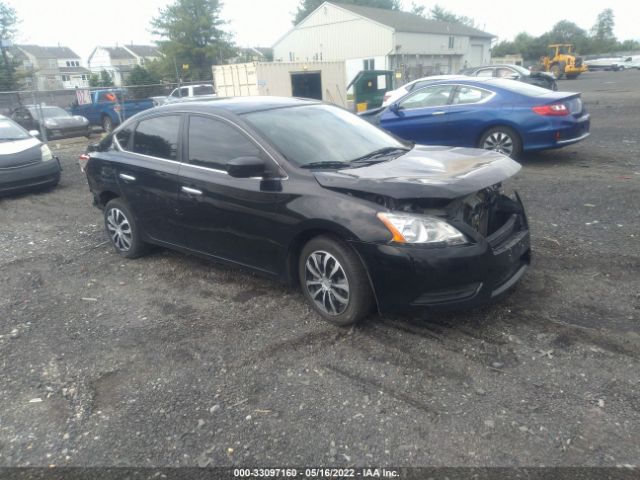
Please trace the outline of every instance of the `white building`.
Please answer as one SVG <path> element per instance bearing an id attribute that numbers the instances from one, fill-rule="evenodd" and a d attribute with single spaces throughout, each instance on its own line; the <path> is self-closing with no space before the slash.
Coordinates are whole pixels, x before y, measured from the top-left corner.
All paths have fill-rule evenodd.
<path id="1" fill-rule="evenodd" d="M 80 57 L 74 51 L 67 47 L 44 47 L 36 45 L 16 45 L 8 54 L 18 61 L 18 70 L 24 76 L 28 88 L 33 88 L 40 90 L 71 89 L 88 86 L 90 72 L 81 65 Z"/>
<path id="2" fill-rule="evenodd" d="M 455 73 L 461 68 L 490 63 L 491 42 L 494 36 L 480 30 L 459 24 L 429 20 L 411 13 L 353 5 L 325 2 L 274 44 L 274 61 L 346 61 L 347 81 L 351 80 L 359 71 L 377 69 L 394 70 L 402 76 L 401 84 L 425 75 Z"/>
<path id="3" fill-rule="evenodd" d="M 111 77 L 115 86 L 119 87 L 124 85 L 130 73 L 136 65 L 145 66 L 145 63 L 154 60 L 159 59 L 162 55 L 156 47 L 143 45 L 122 45 L 124 46 L 106 47 L 99 46 L 94 48 L 88 59 L 88 66 L 92 73 L 99 75 L 103 69 L 107 71 Z"/>

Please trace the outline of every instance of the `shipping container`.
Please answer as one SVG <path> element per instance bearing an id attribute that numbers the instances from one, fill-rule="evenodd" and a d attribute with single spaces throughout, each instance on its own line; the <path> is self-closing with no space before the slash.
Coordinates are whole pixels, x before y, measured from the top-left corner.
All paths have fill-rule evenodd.
<path id="1" fill-rule="evenodd" d="M 315 98 L 347 108 L 345 62 L 335 62 L 256 62 L 213 66 L 213 76 L 217 94 L 221 96 L 251 96 L 258 95 Z"/>

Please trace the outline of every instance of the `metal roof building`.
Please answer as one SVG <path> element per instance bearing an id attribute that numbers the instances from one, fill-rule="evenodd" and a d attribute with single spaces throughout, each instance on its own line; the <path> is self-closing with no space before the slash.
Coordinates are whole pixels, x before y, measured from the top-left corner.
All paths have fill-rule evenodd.
<path id="1" fill-rule="evenodd" d="M 430 20 L 417 15 L 405 12 L 330 2 L 325 2 L 276 42 L 274 48 L 274 61 L 346 61 L 348 77 L 353 77 L 359 70 L 378 69 L 390 69 L 400 73 L 406 82 L 424 75 L 454 73 L 464 67 L 489 63 L 491 42 L 494 36 L 486 32 L 460 24 Z"/>

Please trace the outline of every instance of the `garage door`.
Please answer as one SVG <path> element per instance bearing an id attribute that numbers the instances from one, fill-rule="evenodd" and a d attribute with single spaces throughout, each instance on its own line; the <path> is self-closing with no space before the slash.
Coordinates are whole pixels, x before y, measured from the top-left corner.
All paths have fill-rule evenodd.
<path id="1" fill-rule="evenodd" d="M 470 61 L 470 67 L 482 65 L 484 58 L 483 45 L 475 45 L 471 44 Z"/>

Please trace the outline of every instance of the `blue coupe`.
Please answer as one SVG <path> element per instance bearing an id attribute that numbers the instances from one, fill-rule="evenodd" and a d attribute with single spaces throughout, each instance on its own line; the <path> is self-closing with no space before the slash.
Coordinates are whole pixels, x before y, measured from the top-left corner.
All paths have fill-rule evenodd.
<path id="1" fill-rule="evenodd" d="M 497 151 L 514 158 L 523 152 L 557 148 L 581 141 L 589 135 L 590 117 L 585 110 L 579 93 L 557 92 L 512 80 L 494 78 L 482 79 L 473 78 L 463 79 L 458 78 L 449 80 L 439 80 L 411 92 L 388 106 L 362 113 L 363 118 L 400 137 L 420 144 L 477 147 Z"/>

